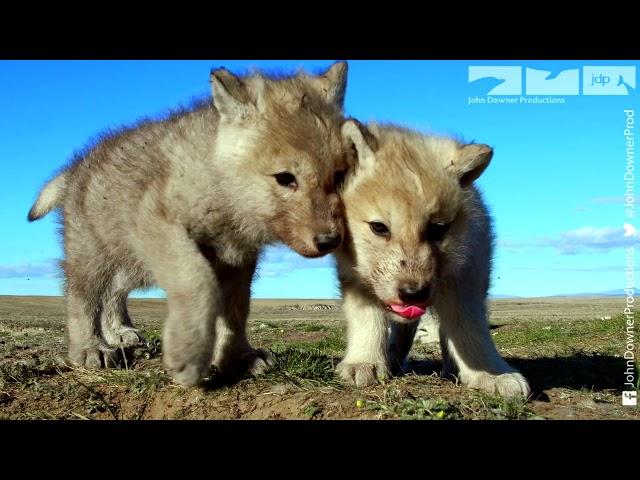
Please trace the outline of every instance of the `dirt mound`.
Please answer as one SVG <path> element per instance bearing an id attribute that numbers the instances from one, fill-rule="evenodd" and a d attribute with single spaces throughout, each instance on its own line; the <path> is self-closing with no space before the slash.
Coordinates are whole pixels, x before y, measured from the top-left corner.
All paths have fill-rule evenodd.
<path id="1" fill-rule="evenodd" d="M 281 307 L 282 310 L 293 311 L 328 310 L 335 310 L 340 308 L 340 305 L 318 304 L 312 304 L 308 305 L 300 304 L 295 304 L 293 305 L 286 305 Z"/>

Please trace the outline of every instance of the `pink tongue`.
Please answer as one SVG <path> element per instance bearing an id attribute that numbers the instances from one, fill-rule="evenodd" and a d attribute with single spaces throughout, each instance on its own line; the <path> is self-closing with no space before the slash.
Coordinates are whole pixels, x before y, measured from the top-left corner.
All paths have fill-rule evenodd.
<path id="1" fill-rule="evenodd" d="M 408 305 L 393 304 L 389 306 L 394 312 L 401 316 L 405 318 L 412 319 L 422 316 L 426 311 L 426 310 L 418 306 Z"/>

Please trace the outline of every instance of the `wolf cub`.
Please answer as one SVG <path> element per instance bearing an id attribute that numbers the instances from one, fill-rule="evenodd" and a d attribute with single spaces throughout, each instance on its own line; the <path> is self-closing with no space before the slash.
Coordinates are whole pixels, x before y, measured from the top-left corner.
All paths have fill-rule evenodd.
<path id="1" fill-rule="evenodd" d="M 479 192 L 473 183 L 489 165 L 493 152 L 487 145 L 473 144 L 464 145 L 450 138 L 423 135 L 403 128 L 371 124 L 368 128 L 354 120 L 347 120 L 341 128 L 357 159 L 357 167 L 347 178 L 342 195 L 346 213 L 347 237 L 336 254 L 343 299 L 343 308 L 348 321 L 348 345 L 345 357 L 336 369 L 343 379 L 359 386 L 371 384 L 402 368 L 412 344 L 419 319 L 429 307 L 439 320 L 444 376 L 456 374 L 462 385 L 505 396 L 529 396 L 530 389 L 524 377 L 506 363 L 497 351 L 489 332 L 486 299 L 489 286 L 493 239 L 489 214 Z"/>
<path id="2" fill-rule="evenodd" d="M 28 215 L 32 222 L 60 206 L 64 240 L 64 264 L 69 356 L 75 365 L 91 368 L 110 367 L 117 362 L 116 348 L 133 346 L 144 340 L 142 334 L 133 325 L 127 310 L 127 295 L 133 289 L 157 284 L 166 291 L 169 311 L 163 334 L 163 360 L 177 382 L 187 386 L 196 384 L 206 375 L 212 363 L 223 373 L 250 371 L 257 374 L 272 363 L 268 352 L 250 346 L 245 330 L 249 309 L 250 285 L 262 246 L 281 241 L 305 257 L 318 257 L 333 251 L 341 242 L 344 227 L 341 202 L 335 187 L 347 165 L 340 131 L 348 65 L 340 61 L 318 76 L 301 72 L 286 77 L 257 72 L 239 77 L 222 68 L 211 72 L 213 99 L 158 120 L 143 120 L 132 127 L 109 133 L 76 157 L 71 164 L 45 186 Z"/>

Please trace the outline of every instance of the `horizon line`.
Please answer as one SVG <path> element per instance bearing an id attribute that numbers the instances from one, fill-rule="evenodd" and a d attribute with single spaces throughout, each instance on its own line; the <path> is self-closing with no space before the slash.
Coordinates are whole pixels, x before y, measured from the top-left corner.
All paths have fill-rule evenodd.
<path id="1" fill-rule="evenodd" d="M 502 294 L 491 294 L 486 297 L 489 299 L 501 300 L 518 299 L 530 299 L 541 298 L 564 297 L 611 297 L 624 296 L 624 288 L 619 288 L 620 294 L 609 293 L 612 291 L 600 292 L 559 293 L 548 295 L 535 295 L 529 296 Z M 325 298 L 281 297 L 251 297 L 251 300 L 262 300 L 315 301 L 340 301 L 341 297 Z M 26 294 L 4 294 L 0 293 L 0 297 L 25 297 L 64 298 L 65 295 Z M 161 297 L 147 297 L 129 296 L 128 299 L 141 300 L 167 300 L 167 296 Z"/>

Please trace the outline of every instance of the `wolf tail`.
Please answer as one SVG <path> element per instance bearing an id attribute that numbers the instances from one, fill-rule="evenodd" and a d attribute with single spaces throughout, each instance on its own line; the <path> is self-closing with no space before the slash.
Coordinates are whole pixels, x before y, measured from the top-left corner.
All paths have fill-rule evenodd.
<path id="1" fill-rule="evenodd" d="M 31 222 L 39 219 L 43 217 L 51 211 L 61 206 L 63 200 L 64 200 L 67 189 L 68 172 L 63 172 L 47 183 L 40 193 L 37 199 L 31 208 L 28 214 L 28 220 Z"/>

